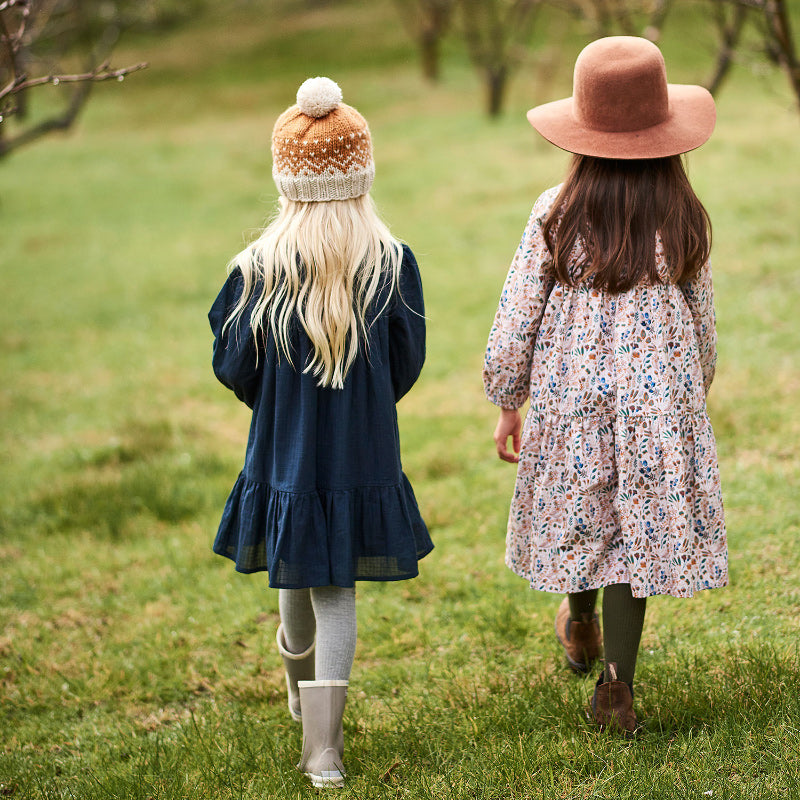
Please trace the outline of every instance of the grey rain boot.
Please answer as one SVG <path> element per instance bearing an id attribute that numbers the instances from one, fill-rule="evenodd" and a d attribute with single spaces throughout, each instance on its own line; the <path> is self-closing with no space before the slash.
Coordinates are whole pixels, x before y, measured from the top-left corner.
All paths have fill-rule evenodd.
<path id="1" fill-rule="evenodd" d="M 315 677 L 315 657 L 314 652 L 315 646 L 313 642 L 305 652 L 298 654 L 294 654 L 287 650 L 284 636 L 283 625 L 279 624 L 276 638 L 278 650 L 284 662 L 288 695 L 288 703 L 290 714 L 295 721 L 301 721 L 301 706 L 298 685 L 298 681 L 313 681 Z"/>
<path id="2" fill-rule="evenodd" d="M 336 788 L 344 786 L 345 771 L 342 761 L 344 747 L 342 721 L 347 693 L 348 681 L 336 680 L 300 681 L 298 685 L 302 709 L 303 743 L 303 752 L 298 766 L 316 788 Z"/>

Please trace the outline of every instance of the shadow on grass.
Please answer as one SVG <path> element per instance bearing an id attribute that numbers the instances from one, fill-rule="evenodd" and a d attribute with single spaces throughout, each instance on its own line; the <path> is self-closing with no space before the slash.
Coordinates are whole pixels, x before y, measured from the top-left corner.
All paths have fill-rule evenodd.
<path id="1" fill-rule="evenodd" d="M 231 466 L 216 455 L 196 450 L 193 442 L 184 442 L 169 422 L 163 420 L 147 423 L 134 420 L 127 423 L 116 433 L 100 445 L 75 447 L 58 454 L 61 468 L 54 482 L 31 485 L 26 496 L 12 499 L 0 513 L 0 533 L 11 538 L 33 535 L 79 532 L 115 539 L 122 538 L 133 520 L 144 517 L 171 524 L 186 520 L 213 506 L 221 507 L 225 498 L 220 489 L 233 479 Z"/>
<path id="2" fill-rule="evenodd" d="M 600 730 L 588 719 L 588 703 L 595 682 L 559 671 L 543 675 L 541 665 L 534 675 L 494 672 L 488 662 L 484 676 L 446 675 L 431 682 L 419 704 L 410 709 L 406 700 L 393 705 L 376 729 L 363 738 L 365 771 L 374 770 L 375 750 L 381 762 L 394 765 L 385 780 L 396 786 L 420 781 L 428 788 L 418 796 L 467 797 L 471 786 L 475 797 L 519 798 L 538 797 L 779 797 L 798 787 L 797 754 L 786 751 L 788 740 L 798 741 L 797 733 L 790 735 L 800 717 L 800 671 L 796 653 L 782 653 L 768 645 L 741 650 L 732 648 L 714 654 L 714 662 L 683 654 L 648 669 L 638 682 L 636 705 L 644 728 L 634 741 Z M 446 792 L 447 780 L 464 789 Z M 357 745 L 360 731 L 350 731 Z M 435 775 L 449 778 L 438 783 Z"/>
<path id="3" fill-rule="evenodd" d="M 648 668 L 641 680 L 639 709 L 647 719 L 644 733 L 633 741 L 597 731 L 583 714 L 593 683 L 542 662 L 533 670 L 494 670 L 491 658 L 467 673 L 442 669 L 425 684 L 414 683 L 379 698 L 352 696 L 345 717 L 345 761 L 350 775 L 338 798 L 478 798 L 482 800 L 519 800 L 561 798 L 672 798 L 686 800 L 791 797 L 798 784 L 796 738 L 785 731 L 797 722 L 800 679 L 795 653 L 782 653 L 767 645 L 741 650 L 731 647 L 715 654 L 717 669 L 709 669 L 707 660 L 680 655 Z M 295 768 L 301 747 L 300 727 L 290 722 L 283 703 L 253 703 L 219 695 L 212 701 L 203 701 L 156 730 L 119 727 L 115 736 L 102 741 L 86 737 L 82 753 L 75 751 L 45 754 L 16 750 L 3 756 L 17 786 L 16 797 L 219 798 L 299 798 L 315 796 Z"/>
<path id="4" fill-rule="evenodd" d="M 800 714 L 800 660 L 797 652 L 785 653 L 767 644 L 759 646 L 750 645 L 711 652 L 706 655 L 677 656 L 649 671 L 641 684 L 641 704 L 647 732 L 668 738 L 680 734 L 686 735 L 703 728 L 740 727 L 760 726 L 766 729 L 773 720 L 799 719 Z"/>

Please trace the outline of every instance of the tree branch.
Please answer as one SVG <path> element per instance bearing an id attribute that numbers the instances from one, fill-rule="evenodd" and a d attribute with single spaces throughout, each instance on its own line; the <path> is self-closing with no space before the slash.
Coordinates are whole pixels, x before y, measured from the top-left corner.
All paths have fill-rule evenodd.
<path id="1" fill-rule="evenodd" d="M 122 80 L 126 75 L 144 69 L 149 65 L 146 61 L 138 64 L 114 70 L 108 69 L 110 63 L 106 61 L 95 69 L 81 74 L 50 75 L 32 79 L 28 79 L 23 75 L 19 76 L 0 91 L 0 101 L 8 97 L 33 87 L 49 84 L 56 85 L 63 83 L 92 82 L 100 82 L 113 79 Z"/>
<path id="2" fill-rule="evenodd" d="M 0 159 L 12 151 L 46 135 L 54 131 L 66 130 L 72 125 L 80 111 L 87 101 L 92 87 L 92 81 L 87 81 L 82 84 L 74 94 L 68 107 L 61 115 L 57 115 L 27 129 L 11 139 L 0 139 Z"/>
<path id="3" fill-rule="evenodd" d="M 716 94 L 728 73 L 740 38 L 747 11 L 745 5 L 741 3 L 736 3 L 733 10 L 733 20 L 727 21 L 723 4 L 715 3 L 714 8 L 714 18 L 720 34 L 720 44 L 713 75 L 706 85 L 712 95 Z"/>
<path id="4" fill-rule="evenodd" d="M 800 63 L 785 0 L 728 0 L 738 8 L 751 9 L 759 12 L 765 25 L 765 48 L 768 56 L 772 57 L 787 76 L 799 107 L 800 107 Z M 719 4 L 723 4 L 727 0 L 714 0 Z"/>
<path id="5" fill-rule="evenodd" d="M 0 0 L 0 157 L 53 131 L 64 130 L 70 127 L 87 101 L 94 83 L 111 80 L 122 81 L 127 75 L 147 67 L 146 62 L 115 69 L 110 68 L 110 56 L 124 23 L 118 8 L 113 18 L 98 17 L 96 8 L 83 0 Z M 20 121 L 24 116 L 31 89 L 45 85 L 56 86 L 62 84 L 78 84 L 69 94 L 64 108 L 43 121 L 25 128 L 17 127 L 13 136 L 5 137 L 10 132 L 4 123 L 14 116 Z M 85 52 L 85 63 L 82 72 L 61 71 L 58 62 L 62 57 Z M 46 54 L 50 66 L 35 66 L 39 49 Z"/>
<path id="6" fill-rule="evenodd" d="M 800 106 L 800 65 L 791 30 L 789 18 L 784 0 L 766 0 L 764 10 L 767 20 L 769 32 L 776 47 L 779 61 L 788 77 L 797 101 Z"/>

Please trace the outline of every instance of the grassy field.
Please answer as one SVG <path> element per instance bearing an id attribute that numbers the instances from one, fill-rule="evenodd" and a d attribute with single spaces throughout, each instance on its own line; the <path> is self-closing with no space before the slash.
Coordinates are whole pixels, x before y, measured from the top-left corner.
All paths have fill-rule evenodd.
<path id="1" fill-rule="evenodd" d="M 720 362 L 709 408 L 718 435 L 731 549 L 731 586 L 687 600 L 656 598 L 649 603 L 637 681 L 637 709 L 646 726 L 635 744 L 598 733 L 584 718 L 593 680 L 582 681 L 565 670 L 551 628 L 559 598 L 532 592 L 503 566 L 505 518 L 515 475 L 493 455 L 494 410 L 483 398 L 480 376 L 483 348 L 507 266 L 536 195 L 560 179 L 567 157 L 537 138 L 523 117 L 529 105 L 569 94 L 572 62 L 585 39 L 556 16 L 537 35 L 541 45 L 515 79 L 503 119 L 485 120 L 477 80 L 455 43 L 448 46 L 441 85 L 425 85 L 389 1 L 304 6 L 287 2 L 230 4 L 166 38 L 130 39 L 117 61 L 150 60 L 150 69 L 116 86 L 101 86 L 75 132 L 25 149 L 0 165 L 2 305 L 0 413 L 0 797 L 29 798 L 292 798 L 313 794 L 294 768 L 302 737 L 286 713 L 282 673 L 274 645 L 278 601 L 261 576 L 242 576 L 209 551 L 220 511 L 242 461 L 249 415 L 212 377 L 206 312 L 225 276 L 225 263 L 271 212 L 276 194 L 270 178 L 269 138 L 273 121 L 308 75 L 329 74 L 371 122 L 378 168 L 374 194 L 393 230 L 412 245 L 422 265 L 429 319 L 429 359 L 419 384 L 399 407 L 405 466 L 437 546 L 412 583 L 359 586 L 360 639 L 345 724 L 350 780 L 339 796 L 361 798 L 800 798 L 800 549 L 800 459 L 799 272 L 800 119 L 780 75 L 738 69 L 720 98 L 717 133 L 689 162 L 692 178 L 713 219 Z M 663 43 L 672 82 L 697 82 L 707 74 L 713 40 L 695 19 L 676 18 Z"/>

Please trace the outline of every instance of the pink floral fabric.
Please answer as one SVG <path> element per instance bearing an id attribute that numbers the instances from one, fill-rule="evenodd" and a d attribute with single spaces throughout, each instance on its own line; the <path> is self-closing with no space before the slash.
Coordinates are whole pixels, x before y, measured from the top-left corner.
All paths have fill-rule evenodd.
<path id="1" fill-rule="evenodd" d="M 518 474 L 508 522 L 506 564 L 538 590 L 571 593 L 618 583 L 630 583 L 634 597 L 666 594 L 682 597 L 727 584 L 727 544 L 715 440 L 704 402 L 716 363 L 716 337 L 710 264 L 686 284 L 639 285 L 617 296 L 591 287 L 590 281 L 571 288 L 545 277 L 543 268 L 550 258 L 541 230 L 560 187 L 553 187 L 537 200 L 506 280 L 485 355 L 484 382 L 487 397 L 499 407 L 518 408 L 531 399 L 523 427 Z M 657 262 L 666 269 L 663 251 L 657 242 Z M 574 262 L 583 254 L 576 248 Z"/>

